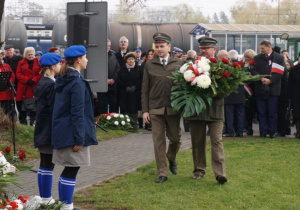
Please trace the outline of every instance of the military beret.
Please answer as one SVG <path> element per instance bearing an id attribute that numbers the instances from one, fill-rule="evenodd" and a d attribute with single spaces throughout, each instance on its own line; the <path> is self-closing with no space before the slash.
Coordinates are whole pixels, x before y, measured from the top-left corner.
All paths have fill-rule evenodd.
<path id="1" fill-rule="evenodd" d="M 142 48 L 140 47 L 136 47 L 134 50 L 135 52 L 138 51 L 142 51 Z"/>
<path id="2" fill-rule="evenodd" d="M 13 46 L 12 44 L 8 44 L 4 46 L 4 50 L 6 50 L 14 47 Z"/>
<path id="3" fill-rule="evenodd" d="M 37 56 L 39 54 L 43 55 L 42 51 L 36 51 L 35 56 Z"/>
<path id="4" fill-rule="evenodd" d="M 174 47 L 173 53 L 183 53 L 183 50 L 179 49 L 181 48 Z"/>
<path id="5" fill-rule="evenodd" d="M 171 41 L 171 37 L 170 36 L 166 34 L 161 32 L 158 32 L 154 34 L 153 37 L 153 38 L 155 42 L 164 41 L 168 43 L 172 42 Z"/>
<path id="6" fill-rule="evenodd" d="M 39 61 L 41 66 L 49 66 L 56 65 L 57 63 L 61 62 L 62 59 L 61 56 L 56 53 L 47 53 L 43 55 L 42 55 Z"/>
<path id="7" fill-rule="evenodd" d="M 198 41 L 201 47 L 201 45 L 207 45 L 216 46 L 217 42 L 217 40 L 211 37 L 208 37 L 204 36 L 200 38 L 199 37 Z"/>
<path id="8" fill-rule="evenodd" d="M 66 60 L 71 60 L 69 59 L 80 57 L 86 54 L 87 52 L 85 47 L 81 45 L 74 45 L 69 47 L 65 50 L 64 55 Z"/>

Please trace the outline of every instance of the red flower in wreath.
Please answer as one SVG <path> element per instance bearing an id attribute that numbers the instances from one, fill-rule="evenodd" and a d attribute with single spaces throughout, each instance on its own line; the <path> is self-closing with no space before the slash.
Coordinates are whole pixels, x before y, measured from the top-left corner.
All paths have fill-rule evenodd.
<path id="1" fill-rule="evenodd" d="M 215 58 L 210 58 L 209 60 L 213 63 L 217 63 L 217 59 Z"/>
<path id="2" fill-rule="evenodd" d="M 225 71 L 221 74 L 226 78 L 228 78 L 230 76 L 228 71 Z"/>
<path id="3" fill-rule="evenodd" d="M 256 63 L 252 58 L 249 63 L 251 66 L 254 66 Z"/>
<path id="4" fill-rule="evenodd" d="M 5 149 L 6 153 L 10 153 L 11 152 L 11 148 L 8 146 L 7 145 Z"/>
<path id="5" fill-rule="evenodd" d="M 244 67 L 245 65 L 246 64 L 242 61 L 239 62 L 239 63 L 241 67 Z"/>
<path id="6" fill-rule="evenodd" d="M 240 66 L 241 65 L 236 62 L 234 62 L 233 65 L 234 69 L 235 68 Z"/>
<path id="7" fill-rule="evenodd" d="M 26 158 L 26 154 L 25 153 L 23 150 L 20 150 L 19 153 L 19 157 L 22 161 Z"/>
<path id="8" fill-rule="evenodd" d="M 230 62 L 228 59 L 224 58 L 223 57 L 222 62 L 225 64 L 229 64 Z"/>

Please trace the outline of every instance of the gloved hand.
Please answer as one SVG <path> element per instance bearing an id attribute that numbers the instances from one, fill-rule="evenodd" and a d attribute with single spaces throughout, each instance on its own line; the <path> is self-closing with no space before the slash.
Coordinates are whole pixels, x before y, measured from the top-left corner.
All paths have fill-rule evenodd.
<path id="1" fill-rule="evenodd" d="M 30 86 L 32 86 L 34 84 L 34 80 L 30 79 L 27 81 L 27 85 Z"/>
<path id="2" fill-rule="evenodd" d="M 133 85 L 131 88 L 131 93 L 133 93 L 136 89 L 135 85 L 134 87 Z"/>
<path id="3" fill-rule="evenodd" d="M 130 87 L 127 87 L 126 90 L 126 92 L 132 93 L 130 92 L 132 91 Z"/>

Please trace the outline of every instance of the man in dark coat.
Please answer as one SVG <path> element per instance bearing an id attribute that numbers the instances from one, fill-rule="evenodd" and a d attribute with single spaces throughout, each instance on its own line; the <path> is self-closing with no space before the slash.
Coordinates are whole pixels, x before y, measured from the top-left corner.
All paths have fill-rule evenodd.
<path id="1" fill-rule="evenodd" d="M 120 68 L 125 65 L 124 58 L 124 57 L 129 51 L 128 47 L 129 45 L 129 40 L 126 38 L 128 37 L 122 36 L 119 41 L 119 45 L 120 49 L 119 50 L 115 55 L 119 63 Z"/>
<path id="2" fill-rule="evenodd" d="M 16 75 L 16 71 L 18 66 L 19 60 L 20 62 L 23 58 L 22 56 L 18 56 L 14 54 L 14 49 L 12 45 L 5 45 L 4 50 L 5 48 L 5 53 L 6 55 L 3 60 L 4 60 L 4 62 L 8 64 L 15 75 Z M 15 88 L 17 91 L 17 87 L 18 81 L 16 78 L 14 84 L 15 84 Z"/>
<path id="3" fill-rule="evenodd" d="M 109 106 L 109 111 L 110 113 L 114 112 L 118 113 L 117 100 L 117 88 L 116 83 L 118 75 L 120 68 L 117 60 L 110 50 L 111 44 L 111 42 L 108 38 L 107 42 L 108 62 L 108 81 L 107 79 L 108 87 L 108 91 L 106 92 L 99 92 L 97 93 L 98 99 L 98 114 L 108 113 L 108 104 Z"/>
<path id="4" fill-rule="evenodd" d="M 235 132 L 235 126 L 236 128 L 236 132 L 235 136 L 238 137 L 243 137 L 244 123 L 244 86 L 240 84 L 237 90 L 237 93 L 232 93 L 224 99 L 225 109 L 225 115 L 226 121 L 225 119 L 226 127 L 226 132 L 223 136 L 229 137 L 233 137 Z M 238 52 L 235 50 L 229 50 L 228 55 L 229 59 L 233 62 L 238 62 Z"/>
<path id="5" fill-rule="evenodd" d="M 291 106 L 293 110 L 293 116 L 296 126 L 296 132 L 297 130 L 296 138 L 300 139 L 300 99 L 299 95 L 300 85 L 300 57 L 298 57 L 298 64 L 290 69 L 290 71 L 288 85 L 289 98 L 291 99 Z"/>
<path id="6" fill-rule="evenodd" d="M 114 54 L 119 64 L 119 66 L 121 69 L 124 65 L 125 67 L 124 57 L 129 51 L 128 47 L 129 45 L 129 41 L 127 37 L 126 36 L 122 36 L 119 41 L 119 46 L 120 48 L 118 52 Z M 120 88 L 117 82 L 117 105 L 119 108 L 120 104 Z"/>
<path id="7" fill-rule="evenodd" d="M 254 56 L 255 65 L 251 72 L 252 75 L 270 75 L 263 78 L 259 81 L 255 82 L 255 88 L 256 100 L 259 117 L 259 122 L 260 136 L 265 138 L 268 133 L 270 136 L 270 138 L 276 138 L 275 134 L 277 130 L 278 99 L 281 89 L 281 79 L 284 73 L 285 69 L 284 57 L 277 53 L 272 50 L 272 46 L 270 41 L 265 40 L 260 43 L 261 54 Z"/>
<path id="8" fill-rule="evenodd" d="M 194 168 L 194 175 L 193 179 L 201 179 L 205 175 L 206 171 L 206 127 L 209 126 L 211 146 L 212 166 L 216 179 L 218 183 L 223 184 L 227 181 L 225 169 L 224 150 L 222 142 L 222 135 L 224 116 L 224 104 L 223 95 L 214 97 L 211 105 L 203 112 L 200 115 L 187 118 L 187 120 L 190 120 L 191 134 L 193 156 Z M 198 41 L 200 45 L 200 56 L 208 58 L 214 58 L 217 48 L 217 40 L 213 38 L 207 37 L 201 37 Z"/>

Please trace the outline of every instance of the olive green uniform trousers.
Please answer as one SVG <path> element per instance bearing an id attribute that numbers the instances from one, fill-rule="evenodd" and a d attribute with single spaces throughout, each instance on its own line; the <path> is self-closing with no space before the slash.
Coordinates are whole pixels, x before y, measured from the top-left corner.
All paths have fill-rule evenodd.
<path id="1" fill-rule="evenodd" d="M 190 123 L 191 133 L 192 147 L 194 167 L 194 175 L 204 176 L 206 172 L 206 126 L 208 125 L 209 130 L 210 134 L 211 146 L 211 152 L 212 166 L 214 173 L 216 177 L 221 175 L 226 176 L 225 170 L 224 151 L 222 142 L 222 138 L 223 122 L 219 121 L 209 121 L 191 120 Z"/>
<path id="2" fill-rule="evenodd" d="M 150 114 L 150 117 L 152 125 L 152 135 L 154 147 L 155 157 L 159 177 L 160 176 L 168 176 L 168 169 L 166 159 L 167 157 L 171 161 L 175 162 L 177 151 L 178 153 L 181 143 L 180 117 L 179 115 L 158 115 Z M 166 151 L 166 135 L 169 140 L 169 144 L 167 154 Z"/>

